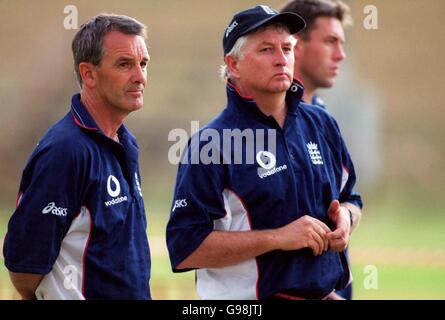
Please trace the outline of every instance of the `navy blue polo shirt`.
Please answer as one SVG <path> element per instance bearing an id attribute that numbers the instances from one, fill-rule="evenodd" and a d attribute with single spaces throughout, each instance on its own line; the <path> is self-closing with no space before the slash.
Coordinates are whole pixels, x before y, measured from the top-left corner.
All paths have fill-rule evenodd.
<path id="1" fill-rule="evenodd" d="M 273 118 L 262 113 L 253 99 L 241 96 L 233 85 L 227 84 L 228 105 L 219 115 L 191 139 L 178 169 L 174 198 L 169 222 L 167 226 L 167 241 L 172 267 L 175 272 L 186 271 L 177 269 L 178 264 L 194 252 L 213 230 L 232 231 L 243 231 L 279 228 L 305 215 L 309 215 L 326 223 L 332 229 L 336 229 L 326 214 L 332 200 L 337 199 L 341 202 L 350 202 L 362 207 L 361 198 L 352 192 L 356 179 L 353 164 L 335 120 L 322 108 L 302 103 L 303 86 L 295 80 L 286 97 L 288 109 L 283 130 Z M 344 254 L 330 251 L 316 257 L 309 248 L 291 251 L 275 250 L 239 264 L 222 268 L 196 270 L 196 282 L 198 295 L 205 299 L 263 299 L 278 293 L 289 292 L 298 297 L 322 298 L 336 288 L 343 288 L 349 281 L 349 270 Z M 237 144 L 226 130 L 246 132 L 244 141 L 239 148 L 225 148 Z M 253 144 L 249 142 L 247 130 L 255 129 Z M 235 160 L 242 153 L 243 161 Z M 214 161 L 207 161 L 208 154 Z M 204 161 L 196 161 L 196 155 Z"/>
<path id="2" fill-rule="evenodd" d="M 352 283 L 345 288 L 341 290 L 337 290 L 336 293 L 348 300 L 352 300 Z M 326 105 L 323 99 L 317 95 L 314 95 L 312 100 L 312 104 L 322 108 L 326 110 Z M 349 260 L 349 256 L 347 251 L 345 251 L 346 258 Z M 360 196 L 360 194 L 356 192 L 356 196 Z M 359 204 L 355 203 L 353 204 L 357 205 Z"/>
<path id="3" fill-rule="evenodd" d="M 146 231 L 147 224 L 141 189 L 138 161 L 138 148 L 135 138 L 123 124 L 118 131 L 119 143 L 109 138 L 102 133 L 79 99 L 81 95 L 77 94 L 72 97 L 71 111 L 62 119 L 48 130 L 33 152 L 23 172 L 16 209 L 9 222 L 4 244 L 5 265 L 12 272 L 41 274 L 45 275 L 36 291 L 37 299 L 151 299 L 149 282 L 150 276 L 150 254 Z"/>

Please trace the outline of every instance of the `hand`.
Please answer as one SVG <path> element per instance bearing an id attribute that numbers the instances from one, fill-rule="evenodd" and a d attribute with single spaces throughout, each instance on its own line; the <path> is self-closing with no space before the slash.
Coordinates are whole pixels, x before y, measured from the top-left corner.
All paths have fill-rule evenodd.
<path id="1" fill-rule="evenodd" d="M 350 226 L 351 220 L 350 222 L 349 212 L 347 208 L 340 206 L 339 200 L 333 200 L 330 205 L 328 209 L 328 215 L 331 220 L 336 224 L 336 229 L 332 232 L 330 232 L 327 236 L 329 243 L 329 249 L 338 252 L 344 251 L 347 247 L 349 242 Z"/>
<path id="2" fill-rule="evenodd" d="M 321 221 L 310 216 L 306 215 L 298 219 L 281 228 L 277 229 L 277 233 L 276 233 L 280 243 L 280 249 L 285 250 L 297 250 L 303 248 L 310 248 L 315 256 L 320 255 L 329 248 L 329 244 L 327 236 L 331 231 L 328 226 Z"/>

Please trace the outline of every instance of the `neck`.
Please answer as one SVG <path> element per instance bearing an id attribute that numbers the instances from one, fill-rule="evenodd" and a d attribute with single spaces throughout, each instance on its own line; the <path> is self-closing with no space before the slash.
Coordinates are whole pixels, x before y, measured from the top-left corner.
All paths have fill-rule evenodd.
<path id="1" fill-rule="evenodd" d="M 269 116 L 273 116 L 282 129 L 283 128 L 287 110 L 285 102 L 285 93 L 278 94 L 270 94 L 260 95 L 254 96 L 257 105 L 260 110 L 265 114 Z"/>
<path id="2" fill-rule="evenodd" d="M 316 88 L 312 85 L 311 81 L 308 80 L 303 77 L 302 78 L 302 79 L 304 86 L 303 101 L 310 104 L 311 103 L 316 91 Z"/>
<path id="3" fill-rule="evenodd" d="M 306 77 L 304 72 L 301 69 L 301 67 L 296 65 L 294 71 L 296 76 L 297 74 L 298 76 L 303 83 L 304 86 L 303 101 L 310 104 L 311 103 L 317 89 L 313 84 L 309 77 Z"/>
<path id="4" fill-rule="evenodd" d="M 305 87 L 303 95 L 303 101 L 307 103 L 311 104 L 314 96 L 315 95 L 315 91 L 308 91 Z"/>
<path id="5" fill-rule="evenodd" d="M 239 91 L 242 96 L 248 96 L 252 97 L 255 101 L 259 109 L 265 114 L 269 116 L 273 116 L 282 129 L 283 128 L 286 115 L 287 111 L 285 100 L 286 96 L 286 91 L 282 92 L 274 93 L 266 92 L 248 91 L 243 88 L 239 86 L 235 83 Z"/>
<path id="6" fill-rule="evenodd" d="M 116 141 L 120 141 L 118 139 L 117 131 L 123 123 L 126 115 L 116 112 L 98 96 L 96 92 L 91 92 L 91 91 L 82 89 L 81 94 L 81 101 L 104 135 Z"/>

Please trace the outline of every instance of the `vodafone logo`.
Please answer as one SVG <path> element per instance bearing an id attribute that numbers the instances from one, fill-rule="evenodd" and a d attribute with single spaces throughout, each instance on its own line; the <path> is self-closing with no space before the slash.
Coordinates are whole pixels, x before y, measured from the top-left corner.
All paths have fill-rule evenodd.
<path id="1" fill-rule="evenodd" d="M 265 151 L 261 151 L 257 153 L 256 158 L 257 163 L 263 168 L 267 170 L 269 170 L 275 167 L 276 165 L 276 160 L 275 156 L 271 152 Z"/>
<path id="2" fill-rule="evenodd" d="M 108 207 L 124 202 L 128 200 L 127 196 L 119 196 L 121 192 L 121 188 L 120 184 L 118 180 L 115 176 L 111 175 L 110 175 L 107 180 L 107 191 L 109 195 L 112 199 L 103 203 Z"/>
<path id="3" fill-rule="evenodd" d="M 291 92 L 295 93 L 298 92 L 299 88 L 299 86 L 295 84 L 293 84 L 290 89 L 291 91 Z"/>
<path id="4" fill-rule="evenodd" d="M 274 154 L 270 152 L 266 151 L 259 151 L 256 156 L 256 160 L 259 165 L 262 168 L 258 168 L 258 176 L 262 179 L 266 178 L 275 174 L 282 171 L 287 169 L 287 166 L 285 164 L 281 166 L 277 167 L 276 166 L 276 158 Z"/>
<path id="5" fill-rule="evenodd" d="M 120 185 L 120 184 L 117 178 L 112 175 L 111 174 L 108 178 L 107 183 L 107 190 L 109 195 L 113 198 L 117 197 L 120 193 L 121 190 Z"/>

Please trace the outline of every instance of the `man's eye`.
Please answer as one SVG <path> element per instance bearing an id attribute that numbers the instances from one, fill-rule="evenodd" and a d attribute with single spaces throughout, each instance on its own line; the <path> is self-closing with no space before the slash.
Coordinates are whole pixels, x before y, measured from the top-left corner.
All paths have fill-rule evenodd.
<path id="1" fill-rule="evenodd" d="M 129 67 L 129 63 L 127 62 L 121 62 L 123 63 L 119 63 L 119 67 L 121 68 L 125 68 Z"/>
<path id="2" fill-rule="evenodd" d="M 260 52 L 267 52 L 272 50 L 273 49 L 269 47 L 265 47 L 265 48 L 260 49 Z"/>

